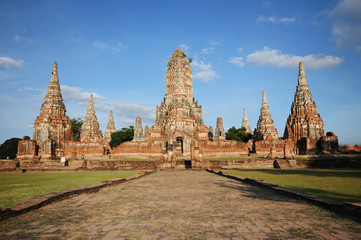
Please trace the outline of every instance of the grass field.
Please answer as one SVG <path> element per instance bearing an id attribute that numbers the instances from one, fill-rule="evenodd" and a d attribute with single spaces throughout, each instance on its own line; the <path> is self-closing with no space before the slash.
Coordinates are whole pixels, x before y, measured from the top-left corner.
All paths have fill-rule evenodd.
<path id="1" fill-rule="evenodd" d="M 0 173 L 0 208 L 7 208 L 12 207 L 19 203 L 31 198 L 44 194 L 54 192 L 80 187 L 98 183 L 107 179 L 127 177 L 137 174 L 140 171 L 102 171 L 98 172 L 28 172 L 24 174 L 22 173 Z"/>
<path id="2" fill-rule="evenodd" d="M 355 202 L 361 202 L 361 169 L 294 169 L 290 170 L 270 169 L 255 169 L 253 170 L 243 169 L 241 170 L 227 170 L 228 174 L 244 177 L 252 178 L 260 178 L 267 182 L 273 183 L 283 187 L 293 189 L 336 200 L 346 202 L 344 201 Z"/>

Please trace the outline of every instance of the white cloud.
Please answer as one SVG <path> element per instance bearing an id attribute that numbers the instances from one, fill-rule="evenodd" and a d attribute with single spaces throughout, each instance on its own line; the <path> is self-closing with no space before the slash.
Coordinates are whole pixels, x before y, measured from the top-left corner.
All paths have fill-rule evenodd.
<path id="1" fill-rule="evenodd" d="M 205 48 L 201 49 L 202 54 L 208 54 L 214 51 L 216 49 L 213 47 L 208 47 L 210 48 Z"/>
<path id="2" fill-rule="evenodd" d="M 110 44 L 103 42 L 99 41 L 95 41 L 94 43 L 93 41 L 93 46 L 99 49 L 104 50 L 110 50 L 116 52 L 118 52 L 124 48 L 124 44 L 121 42 L 117 42 L 116 44 L 112 43 L 114 44 Z"/>
<path id="3" fill-rule="evenodd" d="M 232 57 L 234 58 L 230 58 L 229 62 L 237 65 L 241 67 L 244 67 L 245 65 L 244 60 L 243 62 L 243 57 Z"/>
<path id="4" fill-rule="evenodd" d="M 0 57 L 0 70 L 3 70 L 13 68 L 20 68 L 22 66 L 23 62 L 22 60 L 15 60 L 11 58 L 7 57 Z"/>
<path id="5" fill-rule="evenodd" d="M 283 23 L 287 25 L 292 23 L 296 22 L 296 18 L 280 17 L 274 16 L 266 17 L 262 15 L 260 15 L 257 20 L 257 22 L 270 22 L 274 24 Z"/>
<path id="6" fill-rule="evenodd" d="M 117 44 L 120 49 L 123 49 L 124 48 L 124 44 L 122 42 L 118 42 Z"/>
<path id="7" fill-rule="evenodd" d="M 272 4 L 272 2 L 268 0 L 267 1 L 263 1 L 262 6 L 267 7 L 267 6 L 271 6 Z"/>
<path id="8" fill-rule="evenodd" d="M 320 69 L 331 68 L 341 64 L 345 61 L 343 58 L 332 56 L 328 56 L 324 54 L 301 56 L 297 56 L 290 54 L 284 54 L 279 50 L 275 50 L 267 47 L 263 47 L 265 49 L 256 51 L 252 53 L 247 56 L 247 62 L 252 63 L 259 65 L 269 65 L 278 67 L 282 68 L 286 68 L 297 69 L 299 62 L 303 61 L 306 68 L 310 70 L 316 70 Z"/>
<path id="9" fill-rule="evenodd" d="M 98 101 L 96 104 L 97 109 L 106 113 L 109 113 L 110 110 L 112 110 L 114 114 L 120 115 L 122 118 L 131 120 L 131 123 L 134 123 L 136 117 L 141 117 L 143 121 L 150 122 L 154 122 L 155 118 L 155 112 L 156 110 L 154 106 L 151 106 L 151 107 L 135 103 L 124 102 L 118 101 Z"/>
<path id="10" fill-rule="evenodd" d="M 129 124 L 133 125 L 136 117 L 140 116 L 144 122 L 153 123 L 155 119 L 155 112 L 156 110 L 154 106 L 147 106 L 146 104 L 126 102 L 120 101 L 108 101 L 105 97 L 98 94 L 94 92 L 92 92 L 94 100 L 95 109 L 98 119 L 104 118 L 108 118 L 109 111 L 112 110 L 114 114 L 116 114 L 118 119 L 114 120 L 118 123 L 115 125 L 119 126 L 119 122 L 121 122 L 121 126 L 129 126 Z M 84 115 L 78 112 L 86 112 L 87 104 L 91 93 L 83 90 L 79 87 L 70 86 L 62 85 L 61 88 L 64 101 L 66 101 L 68 111 L 72 111 L 74 112 L 70 117 L 84 117 Z"/>
<path id="11" fill-rule="evenodd" d="M 39 88 L 25 87 L 23 88 L 18 89 L 16 90 L 21 92 L 24 91 L 45 91 L 45 89 Z"/>
<path id="12" fill-rule="evenodd" d="M 185 43 L 182 44 L 181 43 L 179 47 L 184 51 L 188 51 L 190 48 L 190 46 L 189 46 Z"/>
<path id="13" fill-rule="evenodd" d="M 108 47 L 109 47 L 107 43 L 101 42 L 96 41 L 96 42 L 93 43 L 93 44 L 95 47 L 103 50 L 108 49 Z"/>
<path id="14" fill-rule="evenodd" d="M 20 36 L 16 34 L 15 34 L 13 38 L 13 39 L 15 42 L 19 42 L 20 40 Z"/>
<path id="15" fill-rule="evenodd" d="M 336 46 L 340 48 L 347 48 L 351 47 L 356 49 L 357 52 L 359 52 L 358 50 L 361 45 L 361 0 L 341 0 L 336 6 L 330 13 L 330 16 L 333 20 L 333 24 L 332 31 L 333 37 L 336 43 Z"/>
<path id="16" fill-rule="evenodd" d="M 96 99 L 104 99 L 106 98 L 94 92 L 91 93 L 89 92 L 82 91 L 82 89 L 78 87 L 74 87 L 65 85 L 61 85 L 61 89 L 62 95 L 64 100 L 69 101 L 88 101 L 90 97 L 90 94 L 93 94 L 93 98 Z"/>
<path id="17" fill-rule="evenodd" d="M 199 62 L 195 60 L 193 60 L 191 64 L 193 69 L 195 69 L 195 73 L 193 73 L 193 78 L 199 80 L 203 82 L 207 82 L 213 79 L 217 76 L 213 69 L 212 71 L 212 67 L 211 63 L 206 64 L 202 61 Z"/>
<path id="18" fill-rule="evenodd" d="M 207 41 L 211 46 L 215 46 L 220 44 L 220 42 L 218 41 L 213 40 L 209 39 L 207 39 Z"/>

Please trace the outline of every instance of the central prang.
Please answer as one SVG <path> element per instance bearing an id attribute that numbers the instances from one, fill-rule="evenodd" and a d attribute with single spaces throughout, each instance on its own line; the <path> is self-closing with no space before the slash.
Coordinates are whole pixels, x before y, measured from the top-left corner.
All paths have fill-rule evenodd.
<path id="1" fill-rule="evenodd" d="M 168 145 L 176 145 L 183 155 L 190 155 L 192 138 L 208 140 L 208 128 L 203 124 L 202 115 L 202 108 L 194 101 L 193 94 L 192 73 L 190 64 L 188 59 L 181 49 L 177 49 L 169 59 L 166 71 L 165 96 L 164 101 L 157 107 L 155 124 L 152 128 L 160 128 L 161 132 L 161 136 L 165 136 L 167 139 Z M 153 129 L 150 130 L 151 133 Z"/>

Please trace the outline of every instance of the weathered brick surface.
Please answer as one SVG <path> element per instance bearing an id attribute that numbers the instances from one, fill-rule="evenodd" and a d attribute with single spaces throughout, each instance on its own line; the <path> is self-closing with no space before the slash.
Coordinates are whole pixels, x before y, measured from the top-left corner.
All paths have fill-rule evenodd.
<path id="1" fill-rule="evenodd" d="M 103 137 L 101 132 L 99 129 L 99 125 L 95 112 L 94 108 L 93 95 L 91 94 L 89 99 L 88 106 L 84 120 L 83 125 L 82 123 L 80 138 L 81 138 L 81 142 L 91 142 L 102 143 L 103 141 Z"/>
<path id="2" fill-rule="evenodd" d="M 113 113 L 111 110 L 110 113 L 108 123 L 104 136 L 104 141 L 107 145 L 111 140 L 111 134 L 116 131 L 116 130 L 113 117 Z"/>
<path id="3" fill-rule="evenodd" d="M 297 200 L 260 188 L 205 172 L 195 171 L 168 171 L 157 173 L 135 181 L 131 181 L 112 187 L 104 188 L 97 193 L 82 195 L 46 206 L 42 208 L 11 219 L 6 220 L 0 223 L 2 233 L 0 239 L 44 239 L 48 238 L 65 239 L 361 239 L 361 225 L 354 221 L 343 218 L 324 210 L 309 205 L 302 201 Z"/>

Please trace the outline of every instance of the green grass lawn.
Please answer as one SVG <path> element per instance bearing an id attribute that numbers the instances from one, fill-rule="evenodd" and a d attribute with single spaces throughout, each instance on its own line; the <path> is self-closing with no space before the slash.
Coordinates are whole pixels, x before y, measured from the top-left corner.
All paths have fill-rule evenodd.
<path id="1" fill-rule="evenodd" d="M 293 189 L 336 200 L 346 202 L 344 201 L 355 202 L 361 202 L 361 169 L 294 169 L 290 170 L 272 169 L 254 169 L 250 170 L 246 169 L 242 170 L 226 170 L 228 174 L 244 177 L 252 178 L 260 178 L 267 182 L 273 183 L 283 187 Z"/>
<path id="2" fill-rule="evenodd" d="M 7 208 L 12 207 L 19 203 L 31 198 L 48 193 L 60 191 L 85 186 L 101 182 L 104 180 L 116 178 L 123 178 L 137 174 L 140 171 L 101 171 L 97 172 L 38 172 L 16 173 L 0 173 L 0 208 Z"/>

